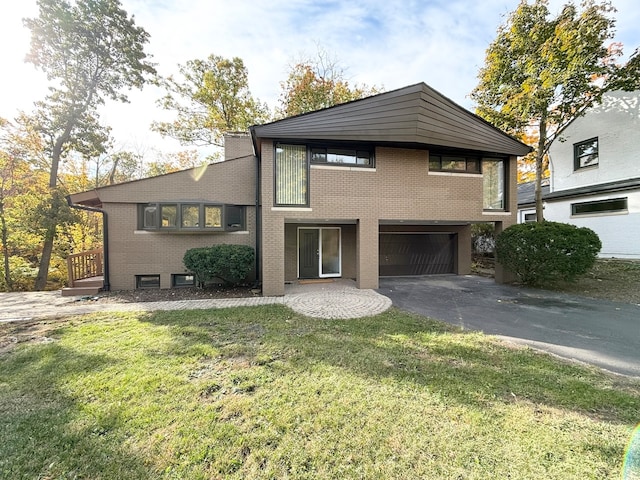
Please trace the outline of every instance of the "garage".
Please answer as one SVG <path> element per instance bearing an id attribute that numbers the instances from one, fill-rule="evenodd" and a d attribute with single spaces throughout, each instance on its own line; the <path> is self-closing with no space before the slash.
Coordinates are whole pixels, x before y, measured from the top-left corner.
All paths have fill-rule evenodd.
<path id="1" fill-rule="evenodd" d="M 457 234 L 453 233 L 395 232 L 380 233 L 379 242 L 379 276 L 406 276 L 455 273 L 455 265 L 457 238 Z"/>

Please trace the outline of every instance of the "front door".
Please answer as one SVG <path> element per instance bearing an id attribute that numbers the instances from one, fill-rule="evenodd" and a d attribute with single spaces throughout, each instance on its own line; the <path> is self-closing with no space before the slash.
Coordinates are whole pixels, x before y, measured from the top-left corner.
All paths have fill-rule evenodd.
<path id="1" fill-rule="evenodd" d="M 337 277 L 341 276 L 341 231 L 339 227 L 299 227 L 298 232 L 298 276 L 303 279 L 316 278 Z"/>

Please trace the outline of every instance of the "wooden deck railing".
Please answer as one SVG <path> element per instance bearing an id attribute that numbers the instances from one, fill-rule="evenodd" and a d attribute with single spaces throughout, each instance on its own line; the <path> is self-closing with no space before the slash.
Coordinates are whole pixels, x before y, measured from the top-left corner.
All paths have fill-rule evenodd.
<path id="1" fill-rule="evenodd" d="M 75 281 L 93 277 L 103 276 L 103 251 L 100 249 L 93 250 L 69 255 L 67 259 L 69 286 L 73 286 Z"/>

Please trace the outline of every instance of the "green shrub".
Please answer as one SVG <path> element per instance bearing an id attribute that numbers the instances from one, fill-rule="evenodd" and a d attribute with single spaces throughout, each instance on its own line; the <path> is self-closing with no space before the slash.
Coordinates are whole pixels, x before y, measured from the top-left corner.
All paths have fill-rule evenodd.
<path id="1" fill-rule="evenodd" d="M 223 244 L 209 247 L 195 248 L 186 251 L 183 260 L 185 267 L 195 275 L 199 286 L 202 287 L 216 278 L 223 280 L 227 284 L 232 285 L 236 285 L 243 282 L 254 267 L 255 253 L 253 248 L 245 245 L 235 245 Z"/>
<path id="2" fill-rule="evenodd" d="M 594 231 L 585 227 L 580 228 L 572 225 L 554 222 L 535 222 L 514 225 L 506 229 L 498 235 L 496 243 L 496 252 L 498 261 L 507 269 L 513 272 L 523 284 L 538 285 L 559 280 L 572 281 L 589 270 L 593 266 L 601 246 L 600 239 Z"/>

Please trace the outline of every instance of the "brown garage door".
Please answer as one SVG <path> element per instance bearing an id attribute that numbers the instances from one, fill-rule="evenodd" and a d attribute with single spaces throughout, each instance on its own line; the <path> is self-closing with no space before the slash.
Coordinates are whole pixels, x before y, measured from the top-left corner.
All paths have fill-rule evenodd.
<path id="1" fill-rule="evenodd" d="M 399 276 L 455 273 L 455 266 L 456 234 L 444 233 L 381 233 L 379 241 L 379 276 Z"/>

